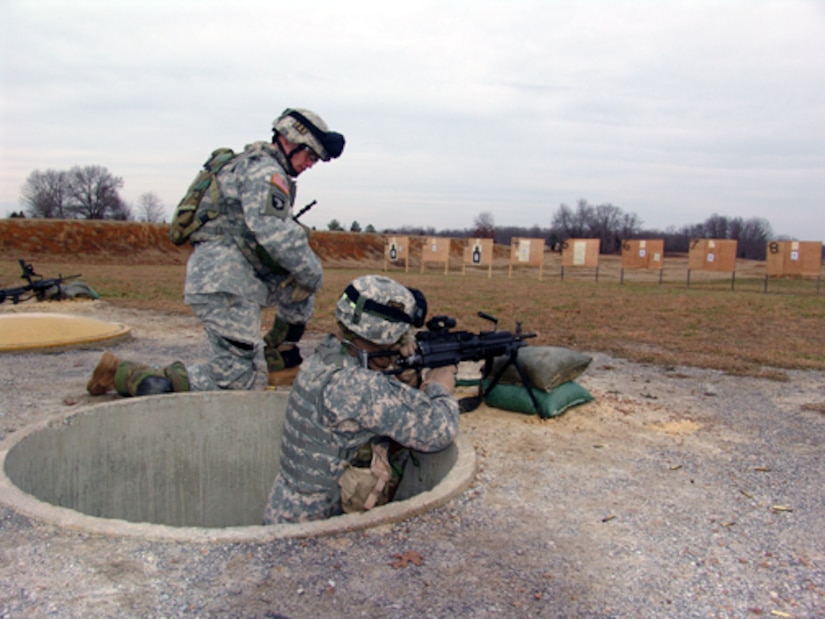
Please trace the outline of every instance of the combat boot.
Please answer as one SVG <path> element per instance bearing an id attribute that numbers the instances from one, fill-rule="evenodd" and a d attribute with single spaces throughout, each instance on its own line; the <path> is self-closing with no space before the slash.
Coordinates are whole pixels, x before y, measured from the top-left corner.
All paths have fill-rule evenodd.
<path id="1" fill-rule="evenodd" d="M 86 388 L 89 393 L 96 396 L 105 394 L 114 388 L 115 376 L 121 360 L 111 352 L 105 351 L 94 370 Z"/>

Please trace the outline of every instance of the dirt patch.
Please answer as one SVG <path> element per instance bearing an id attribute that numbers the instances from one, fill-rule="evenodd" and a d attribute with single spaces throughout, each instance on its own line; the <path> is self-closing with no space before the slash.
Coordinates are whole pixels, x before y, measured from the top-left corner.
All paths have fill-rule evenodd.
<path id="1" fill-rule="evenodd" d="M 670 435 L 680 435 L 693 434 L 701 429 L 701 425 L 691 420 L 680 420 L 676 421 L 653 424 L 649 427 L 655 431 Z"/>

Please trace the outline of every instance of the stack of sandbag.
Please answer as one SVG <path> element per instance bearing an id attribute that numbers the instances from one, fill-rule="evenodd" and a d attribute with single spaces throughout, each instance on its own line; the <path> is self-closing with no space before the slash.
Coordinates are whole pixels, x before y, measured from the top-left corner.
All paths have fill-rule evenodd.
<path id="1" fill-rule="evenodd" d="M 587 368 L 593 359 L 587 355 L 564 347 L 540 346 L 519 348 L 518 361 L 531 386 L 539 406 L 538 414 L 543 418 L 555 417 L 572 407 L 591 401 L 593 397 L 587 390 L 575 381 Z M 488 406 L 530 414 L 537 414 L 536 409 L 525 386 L 515 367 L 511 364 L 504 372 L 496 385 L 486 393 L 485 402 Z M 490 381 L 508 361 L 507 357 L 499 357 L 494 360 L 492 372 L 486 380 Z"/>

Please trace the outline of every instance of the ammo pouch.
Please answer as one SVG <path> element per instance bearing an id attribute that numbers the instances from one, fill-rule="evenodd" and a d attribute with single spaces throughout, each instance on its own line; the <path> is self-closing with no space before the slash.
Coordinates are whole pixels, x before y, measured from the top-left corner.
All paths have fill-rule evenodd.
<path id="1" fill-rule="evenodd" d="M 376 506 L 385 504 L 390 500 L 392 492 L 397 483 L 393 484 L 392 468 L 389 461 L 388 448 L 385 443 L 375 443 L 360 450 L 371 447 L 372 454 L 369 467 L 360 467 L 353 463 L 347 463 L 345 470 L 339 478 L 338 482 L 341 490 L 341 498 L 342 508 L 345 513 L 359 512 L 369 510 Z"/>

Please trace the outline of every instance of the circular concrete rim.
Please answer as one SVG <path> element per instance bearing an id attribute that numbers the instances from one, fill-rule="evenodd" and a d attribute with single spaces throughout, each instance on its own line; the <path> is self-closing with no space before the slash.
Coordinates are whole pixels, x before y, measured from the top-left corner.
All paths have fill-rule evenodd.
<path id="1" fill-rule="evenodd" d="M 9 338 L 0 338 L 0 353 L 23 352 L 35 352 L 80 347 L 91 344 L 108 343 L 114 343 L 127 338 L 131 336 L 131 328 L 120 323 L 112 323 L 88 317 L 69 314 L 41 312 L 20 312 L 0 315 L 0 324 L 8 322 L 23 321 L 62 323 L 68 331 L 79 326 L 85 330 L 81 336 L 71 337 L 54 336 L 44 329 L 40 334 L 48 334 L 38 339 L 28 340 Z M 2 329 L 6 334 L 14 335 L 15 331 L 13 326 Z"/>
<path id="2" fill-rule="evenodd" d="M 138 538 L 155 541 L 223 543 L 266 543 L 276 539 L 299 538 L 340 534 L 400 522 L 445 504 L 465 491 L 473 481 L 477 468 L 477 460 L 474 448 L 466 436 L 459 434 L 454 442 L 457 452 L 456 462 L 446 476 L 431 489 L 402 501 L 392 502 L 367 512 L 343 515 L 323 520 L 304 523 L 216 528 L 180 527 L 150 523 L 141 523 L 91 516 L 68 508 L 56 506 L 40 500 L 17 487 L 6 475 L 6 458 L 10 450 L 28 435 L 77 415 L 86 413 L 102 406 L 117 406 L 118 402 L 110 401 L 81 410 L 59 415 L 30 425 L 11 434 L 0 442 L 0 503 L 14 511 L 41 522 L 94 535 Z"/>

